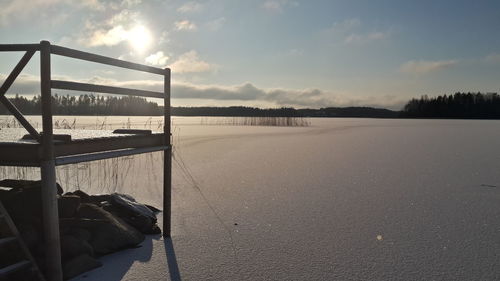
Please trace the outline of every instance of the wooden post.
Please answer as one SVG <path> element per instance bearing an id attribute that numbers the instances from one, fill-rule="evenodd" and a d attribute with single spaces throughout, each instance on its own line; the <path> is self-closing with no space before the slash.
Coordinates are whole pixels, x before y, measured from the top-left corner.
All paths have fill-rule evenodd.
<path id="1" fill-rule="evenodd" d="M 49 41 L 40 41 L 40 66 L 41 88 L 42 116 L 42 122 L 43 130 L 41 148 L 41 161 L 40 165 L 41 171 L 42 188 L 41 193 L 43 222 L 44 228 L 45 250 L 46 267 L 47 279 L 53 281 L 63 281 L 62 271 L 60 245 L 59 222 L 57 200 L 57 195 L 53 137 L 51 89 L 51 63 L 50 59 L 51 53 L 51 46 Z"/>
<path id="2" fill-rule="evenodd" d="M 164 127 L 165 145 L 169 147 L 164 151 L 163 194 L 163 237 L 171 237 L 171 175 L 171 159 L 172 155 L 171 132 L 171 106 L 170 102 L 171 76 L 171 72 L 169 68 L 166 67 L 164 77 Z"/>

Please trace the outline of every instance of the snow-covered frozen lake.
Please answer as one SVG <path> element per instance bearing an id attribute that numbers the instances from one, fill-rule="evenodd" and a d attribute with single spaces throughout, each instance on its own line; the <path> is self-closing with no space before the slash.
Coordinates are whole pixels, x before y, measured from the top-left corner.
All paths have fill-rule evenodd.
<path id="1" fill-rule="evenodd" d="M 159 236 L 148 237 L 142 247 L 103 257 L 104 266 L 74 280 L 92 280 L 500 280 L 500 121 L 476 120 L 395 120 L 373 119 L 311 119 L 310 127 L 263 127 L 206 125 L 201 118 L 174 118 L 174 137 L 172 239 L 166 242 Z M 161 206 L 161 158 L 159 153 L 115 164 L 127 166 L 127 175 L 114 190 L 132 195 L 141 201 Z M 109 191 L 93 185 L 87 189 L 82 182 L 82 189 L 92 193 Z M 58 177 L 64 175 L 65 171 L 58 171 Z"/>

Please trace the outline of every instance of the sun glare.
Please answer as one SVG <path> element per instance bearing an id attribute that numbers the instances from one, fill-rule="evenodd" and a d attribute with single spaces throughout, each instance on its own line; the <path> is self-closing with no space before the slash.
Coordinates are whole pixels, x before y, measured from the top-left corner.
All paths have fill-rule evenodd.
<path id="1" fill-rule="evenodd" d="M 151 44 L 152 38 L 150 31 L 145 27 L 142 25 L 138 25 L 134 27 L 128 32 L 128 34 L 127 39 L 131 45 L 133 49 L 139 52 L 142 52 L 146 50 L 149 46 Z"/>

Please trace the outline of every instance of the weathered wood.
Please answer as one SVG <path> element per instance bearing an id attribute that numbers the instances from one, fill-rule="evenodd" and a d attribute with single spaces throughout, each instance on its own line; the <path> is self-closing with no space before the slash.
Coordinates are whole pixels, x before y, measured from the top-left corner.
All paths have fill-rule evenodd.
<path id="1" fill-rule="evenodd" d="M 153 91 L 134 89 L 125 88 L 109 86 L 99 85 L 84 83 L 66 81 L 56 80 L 52 80 L 51 86 L 55 89 L 60 89 L 80 91 L 93 92 L 105 93 L 122 95 L 137 96 L 149 97 L 158 98 L 163 98 L 163 93 Z"/>
<path id="2" fill-rule="evenodd" d="M 165 150 L 166 148 L 165 146 L 151 147 L 148 147 L 141 148 L 130 148 L 118 150 L 100 152 L 96 153 L 87 153 L 85 154 L 68 156 L 56 158 L 56 165 L 63 165 L 94 161 L 121 157 L 153 152 Z"/>
<path id="3" fill-rule="evenodd" d="M 0 102 L 6 107 L 8 111 L 12 113 L 14 116 L 29 133 L 34 138 L 37 140 L 40 140 L 40 136 L 36 130 L 32 126 L 24 117 L 22 113 L 5 97 L 5 95 L 18 76 L 33 56 L 36 51 L 32 50 L 26 52 L 23 56 L 6 79 L 0 88 Z"/>
<path id="4" fill-rule="evenodd" d="M 54 156 L 57 157 L 82 154 L 131 148 L 139 148 L 164 146 L 165 142 L 164 134 L 136 135 L 129 136 L 123 135 L 119 135 L 111 137 L 84 139 L 77 139 L 70 142 L 58 143 L 54 143 Z M 0 165 L 13 166 L 39 166 L 42 156 L 42 146 L 35 143 L 0 143 Z"/>
<path id="5" fill-rule="evenodd" d="M 11 51 L 36 51 L 40 49 L 40 44 L 0 44 L 0 52 Z"/>
<path id="6" fill-rule="evenodd" d="M 164 137 L 165 145 L 169 147 L 164 152 L 163 191 L 163 237 L 171 237 L 171 195 L 171 154 L 172 150 L 171 143 L 171 106 L 170 102 L 171 78 L 171 73 L 170 69 L 166 68 L 164 76 Z"/>
<path id="7" fill-rule="evenodd" d="M 5 166 L 39 166 L 39 145 L 35 144 L 20 144 L 8 143 L 0 144 L 0 165 Z"/>
<path id="8" fill-rule="evenodd" d="M 47 279 L 53 281 L 62 281 L 63 279 L 61 260 L 59 224 L 57 195 L 53 137 L 53 132 L 51 100 L 51 44 L 47 41 L 40 41 L 40 66 L 41 88 L 42 116 L 42 123 L 43 129 L 41 155 L 42 159 L 40 167 L 42 183 L 42 190 L 41 194 L 45 245 L 46 265 Z"/>
<path id="9" fill-rule="evenodd" d="M 5 244 L 17 240 L 17 243 L 20 247 L 23 252 L 24 256 L 29 260 L 21 262 L 26 263 L 34 270 L 36 275 L 40 281 L 46 280 L 40 271 L 38 266 L 30 251 L 21 236 L 15 224 L 2 203 L 0 201 L 0 213 L 3 219 L 8 226 L 10 231 L 13 236 L 9 238 L 3 239 Z M 15 264 L 20 267 L 7 267 L 0 270 L 0 276 L 3 274 L 2 271 L 7 274 L 25 266 L 18 263 L 19 264 Z"/>
<path id="10" fill-rule="evenodd" d="M 1 96 L 5 95 L 8 90 L 18 76 L 30 60 L 34 54 L 36 52 L 34 51 L 27 51 L 6 79 L 0 88 L 0 96 Z"/>
<path id="11" fill-rule="evenodd" d="M 159 146 L 163 145 L 163 134 L 153 134 L 151 135 L 118 136 L 117 137 L 101 138 L 90 139 L 74 140 L 69 143 L 57 143 L 55 146 L 55 157 L 81 154 L 115 150 L 130 148 L 138 148 L 152 146 Z"/>
<path id="12" fill-rule="evenodd" d="M 19 111 L 15 105 L 10 102 L 4 95 L 0 96 L 0 101 L 7 109 L 18 121 L 28 132 L 35 140 L 40 141 L 41 139 L 40 135 L 39 134 L 35 128 L 24 118 L 23 114 Z"/>
<path id="13" fill-rule="evenodd" d="M 130 69 L 146 72 L 162 75 L 164 74 L 164 70 L 160 68 L 153 67 L 125 61 L 108 57 L 81 51 L 59 46 L 53 45 L 51 49 L 51 53 L 58 55 L 63 56 L 104 64 Z"/>

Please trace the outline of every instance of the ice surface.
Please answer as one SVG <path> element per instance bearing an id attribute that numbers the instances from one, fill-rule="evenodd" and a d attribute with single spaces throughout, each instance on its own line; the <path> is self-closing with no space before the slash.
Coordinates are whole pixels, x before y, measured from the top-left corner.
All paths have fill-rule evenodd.
<path id="1" fill-rule="evenodd" d="M 312 119 L 312 127 L 278 127 L 202 126 L 191 118 L 174 120 L 173 221 L 172 240 L 165 241 L 158 236 L 148 237 L 142 247 L 103 257 L 104 266 L 73 280 L 398 280 L 500 280 L 500 151 L 500 121 L 470 120 Z M 136 158 L 133 168 L 144 167 L 151 162 L 154 169 L 129 169 L 133 176 L 117 191 L 132 194 L 138 201 L 161 206 L 161 154 Z"/>

